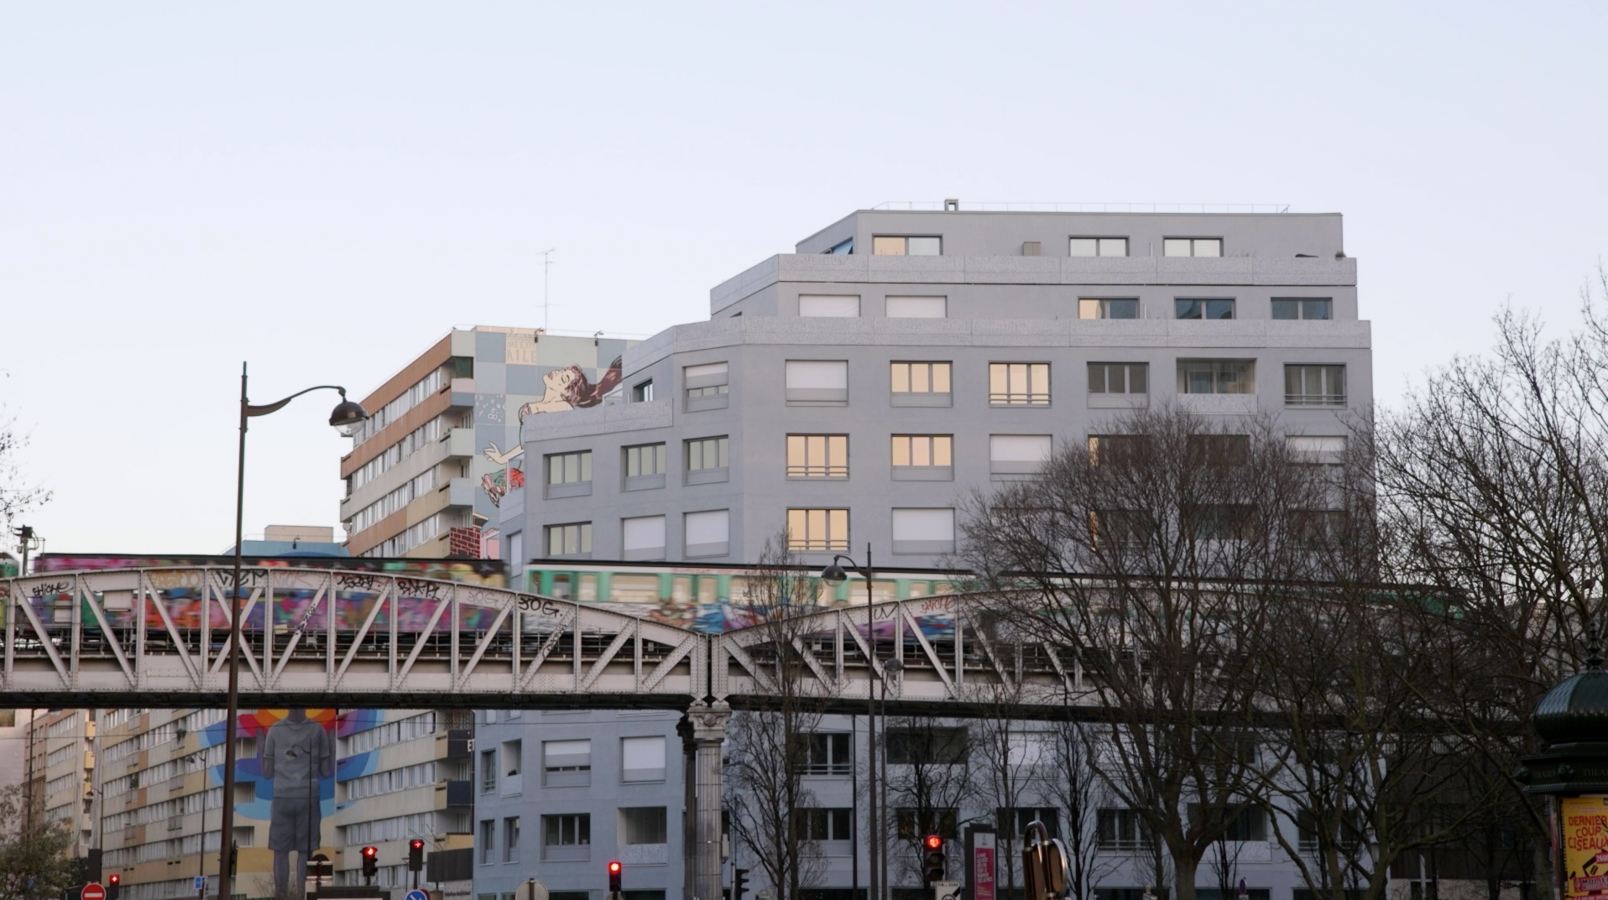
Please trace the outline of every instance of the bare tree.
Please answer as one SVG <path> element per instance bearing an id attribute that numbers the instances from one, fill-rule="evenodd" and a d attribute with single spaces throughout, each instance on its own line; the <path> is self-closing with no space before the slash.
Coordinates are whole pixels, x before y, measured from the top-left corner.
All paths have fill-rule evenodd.
<path id="1" fill-rule="evenodd" d="M 1257 417 L 1236 434 L 1187 412 L 1170 408 L 1142 411 L 1113 419 L 1085 445 L 1061 446 L 1034 477 L 970 499 L 964 510 L 960 556 L 989 579 L 1015 623 L 1075 652 L 1085 678 L 1068 701 L 1093 708 L 1102 725 L 1108 788 L 1165 844 L 1180 900 L 1193 900 L 1195 873 L 1210 846 L 1224 837 L 1259 787 L 1254 742 L 1264 675 L 1261 661 L 1271 609 L 1311 583 L 1312 567 L 1299 539 L 1331 501 L 1323 477 L 1295 455 L 1272 419 Z"/>
<path id="2" fill-rule="evenodd" d="M 805 784 L 824 707 L 828 699 L 811 678 L 802 644 L 807 632 L 807 616 L 816 612 L 812 581 L 803 575 L 803 565 L 789 549 L 786 533 L 765 540 L 754 575 L 747 580 L 747 603 L 765 640 L 749 651 L 770 681 L 776 701 L 769 709 L 738 712 L 733 716 L 726 768 L 733 790 L 729 795 L 730 827 L 763 872 L 777 900 L 797 900 L 804 889 L 818 884 L 827 867 L 816 836 L 816 797 Z"/>
<path id="3" fill-rule="evenodd" d="M 919 841 L 926 835 L 937 834 L 949 839 L 958 838 L 964 812 L 975 795 L 972 727 L 929 715 L 890 716 L 886 721 L 884 752 L 888 761 L 887 789 L 894 843 L 906 845 L 906 852 L 889 852 L 890 884 L 920 879 Z"/>
<path id="4" fill-rule="evenodd" d="M 13 522 L 21 515 L 51 499 L 51 492 L 36 484 L 25 481 L 14 455 L 29 443 L 28 435 L 19 432 L 15 416 L 0 405 L 0 528 L 9 531 Z"/>
<path id="5" fill-rule="evenodd" d="M 1017 718 L 1022 706 L 1023 684 L 1021 679 L 967 686 L 964 694 L 967 704 L 979 716 L 970 723 L 978 779 L 977 798 L 996 814 L 998 840 L 1005 844 L 1018 837 L 1019 812 L 1039 769 L 1049 760 L 1041 759 L 1038 735 L 1027 730 L 1026 724 Z M 1009 891 L 1018 887 L 1017 855 L 1008 849 L 997 857 L 1004 863 L 1002 887 Z"/>
<path id="6" fill-rule="evenodd" d="M 1092 762 L 1095 757 L 1088 750 L 1091 727 L 1070 715 L 1053 720 L 1044 736 L 1046 740 L 1044 775 L 1038 784 L 1040 802 L 1047 807 L 1057 809 L 1062 826 L 1060 836 L 1066 847 L 1070 864 L 1068 896 L 1074 900 L 1093 900 L 1096 885 L 1116 866 L 1114 861 L 1103 861 L 1099 841 L 1099 812 L 1109 795 Z"/>

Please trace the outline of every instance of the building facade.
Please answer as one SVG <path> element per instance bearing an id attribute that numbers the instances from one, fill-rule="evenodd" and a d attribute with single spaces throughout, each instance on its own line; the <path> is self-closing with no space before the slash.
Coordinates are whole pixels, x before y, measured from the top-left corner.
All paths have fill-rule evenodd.
<path id="1" fill-rule="evenodd" d="M 619 383 L 618 361 L 631 342 L 612 338 L 551 335 L 537 330 L 479 326 L 453 330 L 361 401 L 372 417 L 353 431 L 354 447 L 339 464 L 346 491 L 339 511 L 353 556 L 436 558 L 449 557 L 496 558 L 494 533 L 500 506 L 523 485 L 519 422 L 532 412 L 595 406 Z"/>
<path id="2" fill-rule="evenodd" d="M 998 481 L 1029 476 L 1057 444 L 1084 444 L 1124 410 L 1175 405 L 1227 422 L 1265 412 L 1310 449 L 1329 452 L 1344 445 L 1343 415 L 1366 409 L 1372 400 L 1370 326 L 1358 318 L 1355 261 L 1344 256 L 1340 215 L 1255 214 L 1219 215 L 859 211 L 712 289 L 710 320 L 672 327 L 623 352 L 620 396 L 595 408 L 524 417 L 525 498 L 498 510 L 504 557 L 517 565 L 528 560 L 644 560 L 753 562 L 765 541 L 787 530 L 793 548 L 810 562 L 869 547 L 879 566 L 934 568 L 954 546 L 957 498 Z"/>

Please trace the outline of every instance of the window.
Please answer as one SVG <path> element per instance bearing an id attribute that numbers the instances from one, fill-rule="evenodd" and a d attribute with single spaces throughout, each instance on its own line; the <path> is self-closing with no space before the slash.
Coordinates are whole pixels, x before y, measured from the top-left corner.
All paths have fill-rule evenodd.
<path id="1" fill-rule="evenodd" d="M 642 737 L 630 737 L 622 739 L 622 782 L 651 782 L 664 781 L 666 776 L 666 742 L 663 735 Z"/>
<path id="2" fill-rule="evenodd" d="M 848 549 L 848 509 L 788 509 L 788 549 L 803 551 L 836 551 Z"/>
<path id="3" fill-rule="evenodd" d="M 1050 457 L 1052 450 L 1052 439 L 1050 435 L 990 435 L 990 471 L 994 474 L 1035 474 Z"/>
<path id="4" fill-rule="evenodd" d="M 851 751 L 851 735 L 847 733 L 813 733 L 804 736 L 806 755 L 806 764 L 805 773 L 812 775 L 842 775 L 851 774 L 853 766 Z"/>
<path id="5" fill-rule="evenodd" d="M 574 740 L 547 741 L 543 743 L 544 784 L 549 787 L 570 786 L 585 786 L 590 784 L 590 739 Z"/>
<path id="6" fill-rule="evenodd" d="M 1341 463 L 1346 449 L 1346 438 L 1342 436 L 1288 436 L 1286 440 L 1288 449 L 1297 464 L 1322 465 L 1337 465 Z"/>
<path id="7" fill-rule="evenodd" d="M 654 386 L 652 380 L 647 380 L 639 383 L 632 388 L 632 394 L 633 402 L 648 402 L 653 400 L 654 394 Z"/>
<path id="8" fill-rule="evenodd" d="M 1183 513 L 1183 526 L 1192 532 L 1195 539 L 1202 541 L 1220 541 L 1247 540 L 1253 537 L 1256 524 L 1253 506 L 1242 504 L 1197 504 L 1184 508 Z"/>
<path id="9" fill-rule="evenodd" d="M 1048 405 L 1050 401 L 1049 363 L 990 363 L 989 368 L 990 405 Z"/>
<path id="10" fill-rule="evenodd" d="M 667 816 L 665 807 L 619 808 L 621 843 L 625 845 L 660 844 L 667 844 Z"/>
<path id="11" fill-rule="evenodd" d="M 794 812 L 795 829 L 803 841 L 845 841 L 852 840 L 852 808 L 798 808 Z"/>
<path id="12" fill-rule="evenodd" d="M 687 412 L 727 407 L 728 403 L 728 364 L 722 362 L 683 367 L 683 385 L 685 391 Z"/>
<path id="13" fill-rule="evenodd" d="M 887 296 L 885 317 L 892 318 L 945 318 L 947 314 L 947 298 L 943 296 Z"/>
<path id="14" fill-rule="evenodd" d="M 891 379 L 891 406 L 941 406 L 946 407 L 951 405 L 951 362 L 893 362 L 890 367 Z"/>
<path id="15" fill-rule="evenodd" d="M 1255 361 L 1230 359 L 1180 359 L 1177 364 L 1179 394 L 1255 394 Z"/>
<path id="16" fill-rule="evenodd" d="M 1097 841 L 1099 849 L 1109 851 L 1143 849 L 1145 845 L 1150 843 L 1150 832 L 1148 826 L 1136 811 L 1131 809 L 1103 808 L 1097 811 Z"/>
<path id="17" fill-rule="evenodd" d="M 1148 447 L 1149 436 L 1137 435 L 1091 435 L 1088 439 L 1088 445 L 1090 464 L 1112 466 L 1132 464 L 1140 460 Z"/>
<path id="18" fill-rule="evenodd" d="M 1345 365 L 1285 365 L 1285 401 L 1287 406 L 1313 406 L 1336 407 L 1346 405 Z"/>
<path id="19" fill-rule="evenodd" d="M 1088 364 L 1089 394 L 1137 394 L 1142 395 L 1148 393 L 1148 363 L 1108 363 L 1092 362 Z"/>
<path id="20" fill-rule="evenodd" d="M 1025 833 L 1028 825 L 1035 821 L 1041 822 L 1048 831 L 1050 837 L 1059 837 L 1059 811 L 1055 808 L 1021 808 L 1001 807 L 996 809 L 996 821 L 999 837 L 1005 839 L 1015 839 Z"/>
<path id="21" fill-rule="evenodd" d="M 872 255 L 936 256 L 941 254 L 941 238 L 936 236 L 873 236 Z"/>
<path id="22" fill-rule="evenodd" d="M 907 468 L 953 468 L 952 451 L 953 439 L 952 435 L 893 435 L 891 439 L 891 452 L 892 464 L 896 469 Z"/>
<path id="23" fill-rule="evenodd" d="M 1248 460 L 1250 452 L 1249 436 L 1245 435 L 1221 434 L 1192 435 L 1187 438 L 1186 451 L 1188 462 L 1194 466 L 1235 466 L 1244 464 Z"/>
<path id="24" fill-rule="evenodd" d="M 666 544 L 665 515 L 622 518 L 622 544 L 623 558 L 627 561 L 664 559 Z"/>
<path id="25" fill-rule="evenodd" d="M 1332 546 L 1342 538 L 1346 529 L 1347 520 L 1344 510 L 1294 510 L 1292 523 L 1296 545 L 1312 549 Z"/>
<path id="26" fill-rule="evenodd" d="M 856 295 L 800 295 L 798 299 L 799 317 L 860 317 L 860 297 Z"/>
<path id="27" fill-rule="evenodd" d="M 895 812 L 898 837 L 912 840 L 927 835 L 936 834 L 946 838 L 958 838 L 958 810 L 953 808 L 931 808 L 919 810 L 911 808 L 898 808 Z"/>
<path id="28" fill-rule="evenodd" d="M 590 817 L 588 813 L 542 816 L 544 857 L 553 860 L 583 860 L 589 858 L 589 851 L 580 848 L 590 848 Z"/>
<path id="29" fill-rule="evenodd" d="M 786 402 L 804 405 L 846 405 L 848 401 L 848 378 L 846 361 L 787 360 L 785 364 Z"/>
<path id="30" fill-rule="evenodd" d="M 503 820 L 504 825 L 503 832 L 503 842 L 504 846 L 503 857 L 503 862 L 517 862 L 519 858 L 518 848 L 519 842 L 520 818 L 516 817 L 508 817 Z"/>
<path id="31" fill-rule="evenodd" d="M 480 864 L 488 864 L 493 861 L 495 848 L 495 820 L 482 820 L 480 824 Z"/>
<path id="32" fill-rule="evenodd" d="M 1210 809 L 1210 821 L 1220 824 L 1223 828 L 1223 840 L 1230 842 L 1267 841 L 1267 833 L 1265 812 L 1261 807 L 1248 804 L 1242 804 L 1231 807 L 1215 807 Z M 1199 804 L 1191 803 L 1188 810 L 1191 822 L 1201 822 L 1201 808 Z"/>
<path id="33" fill-rule="evenodd" d="M 1167 238 L 1163 240 L 1165 257 L 1220 257 L 1222 253 L 1222 240 L 1218 238 Z"/>
<path id="34" fill-rule="evenodd" d="M 687 440 L 684 445 L 684 456 L 688 475 L 686 482 L 690 484 L 721 482 L 728 480 L 728 438 L 724 436 Z"/>
<path id="35" fill-rule="evenodd" d="M 664 475 L 666 471 L 666 445 L 662 443 L 623 447 L 625 483 L 625 491 L 664 487 Z"/>
<path id="36" fill-rule="evenodd" d="M 851 237 L 834 245 L 824 253 L 834 255 L 849 255 L 853 253 L 854 239 Z"/>
<path id="37" fill-rule="evenodd" d="M 953 552 L 955 544 L 954 510 L 950 508 L 894 508 L 892 512 L 892 545 L 894 553 L 919 554 L 939 554 Z"/>
<path id="38" fill-rule="evenodd" d="M 1079 319 L 1139 319 L 1139 301 L 1135 298 L 1111 299 L 1083 298 L 1079 301 Z"/>
<path id="39" fill-rule="evenodd" d="M 1175 318 L 1180 319 L 1201 319 L 1230 320 L 1234 318 L 1235 301 L 1231 299 L 1175 299 Z"/>
<path id="40" fill-rule="evenodd" d="M 886 734 L 885 750 L 888 764 L 923 765 L 941 765 L 965 763 L 968 758 L 967 729 L 963 727 L 932 727 L 909 729 L 889 729 Z"/>
<path id="41" fill-rule="evenodd" d="M 1328 829 L 1332 839 L 1344 850 L 1349 852 L 1362 845 L 1368 832 L 1366 819 L 1355 809 L 1329 811 L 1329 816 L 1336 824 Z M 1309 810 L 1304 809 L 1297 812 L 1298 849 L 1305 852 L 1318 851 L 1320 843 L 1320 819 Z"/>
<path id="42" fill-rule="evenodd" d="M 805 435 L 791 434 L 786 437 L 787 478 L 848 478 L 847 447 L 848 435 Z"/>
<path id="43" fill-rule="evenodd" d="M 592 526 L 590 522 L 547 526 L 547 537 L 547 555 L 552 557 L 592 553 Z"/>
<path id="44" fill-rule="evenodd" d="M 1090 513 L 1091 541 L 1095 549 L 1122 549 L 1137 551 L 1146 546 L 1155 533 L 1148 515 L 1142 510 L 1104 509 Z"/>
<path id="45" fill-rule="evenodd" d="M 590 450 L 546 456 L 547 485 L 557 485 L 590 482 L 592 478 L 592 455 Z"/>
<path id="46" fill-rule="evenodd" d="M 1124 257 L 1128 255 L 1128 238 L 1071 237 L 1069 241 L 1069 255 L 1073 257 Z"/>
<path id="47" fill-rule="evenodd" d="M 496 760 L 496 750 L 488 750 L 480 752 L 481 767 L 481 793 L 489 793 L 495 791 L 497 781 Z"/>
<path id="48" fill-rule="evenodd" d="M 690 557 L 723 556 L 729 552 L 729 510 L 714 510 L 710 511 L 687 513 L 684 518 L 685 556 Z"/>
<path id="49" fill-rule="evenodd" d="M 1328 298 L 1274 298 L 1271 302 L 1271 317 L 1276 320 L 1332 320 L 1332 300 Z"/>

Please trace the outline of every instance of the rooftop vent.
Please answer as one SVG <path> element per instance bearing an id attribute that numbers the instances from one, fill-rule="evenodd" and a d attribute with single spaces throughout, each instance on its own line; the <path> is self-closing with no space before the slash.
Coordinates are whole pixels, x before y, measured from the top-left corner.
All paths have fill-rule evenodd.
<path id="1" fill-rule="evenodd" d="M 959 211 L 959 199 L 950 198 L 944 200 L 944 211 Z"/>

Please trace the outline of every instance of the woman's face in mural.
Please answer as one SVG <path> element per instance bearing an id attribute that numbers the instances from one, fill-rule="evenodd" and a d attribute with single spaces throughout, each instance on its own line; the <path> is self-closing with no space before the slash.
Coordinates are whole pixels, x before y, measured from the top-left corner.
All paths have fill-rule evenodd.
<path id="1" fill-rule="evenodd" d="M 553 370 L 543 377 L 547 398 L 561 397 L 577 377 L 575 372 L 571 367 Z"/>

